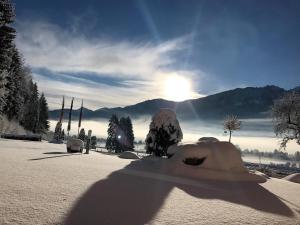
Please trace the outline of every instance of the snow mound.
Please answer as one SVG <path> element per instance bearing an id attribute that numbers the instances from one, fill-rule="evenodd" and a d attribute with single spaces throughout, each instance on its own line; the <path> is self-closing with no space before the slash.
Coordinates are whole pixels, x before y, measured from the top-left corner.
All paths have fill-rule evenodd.
<path id="1" fill-rule="evenodd" d="M 180 164 L 184 164 L 196 165 L 200 168 L 210 169 L 217 170 L 233 172 L 246 173 L 249 171 L 244 167 L 240 152 L 238 150 L 234 145 L 228 142 L 199 142 L 196 144 L 188 144 L 184 145 L 172 146 L 171 150 L 176 153 L 174 155 L 170 160 L 176 165 Z"/>
<path id="2" fill-rule="evenodd" d="M 84 142 L 82 140 L 74 138 L 68 140 L 66 145 L 67 147 L 67 151 L 70 152 L 74 151 L 81 152 L 83 151 L 84 146 Z"/>
<path id="3" fill-rule="evenodd" d="M 283 178 L 285 180 L 296 183 L 300 183 L 300 173 L 293 173 L 295 174 L 291 174 Z"/>
<path id="4" fill-rule="evenodd" d="M 216 138 L 212 137 L 201 137 L 198 141 L 198 143 L 203 142 L 210 142 L 208 143 L 212 142 L 216 142 L 220 141 Z"/>
<path id="5" fill-rule="evenodd" d="M 140 158 L 135 152 L 129 151 L 126 151 L 122 152 L 119 156 L 120 158 L 129 159 L 140 159 Z"/>

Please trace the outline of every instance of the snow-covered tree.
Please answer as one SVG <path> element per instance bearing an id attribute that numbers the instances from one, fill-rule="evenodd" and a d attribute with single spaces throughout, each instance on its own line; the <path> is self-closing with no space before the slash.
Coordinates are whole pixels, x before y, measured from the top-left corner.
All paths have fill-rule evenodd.
<path id="1" fill-rule="evenodd" d="M 229 131 L 229 142 L 231 142 L 231 139 L 233 131 L 238 130 L 241 128 L 241 121 L 236 117 L 238 116 L 230 115 L 229 116 L 228 115 L 224 121 L 224 129 L 226 132 Z"/>
<path id="2" fill-rule="evenodd" d="M 174 111 L 167 109 L 162 109 L 155 115 L 154 115 L 150 124 L 150 128 L 145 141 L 146 145 L 146 149 L 147 153 L 153 154 L 156 156 L 166 156 L 168 147 L 172 145 L 176 144 L 182 140 L 183 136 L 179 123 L 177 119 Z"/>
<path id="3" fill-rule="evenodd" d="M 274 130 L 276 135 L 282 137 L 281 146 L 283 148 L 285 148 L 288 141 L 292 140 L 296 140 L 297 143 L 300 144 L 300 94 L 296 92 L 292 92 L 285 95 L 280 99 L 275 102 L 272 109 L 273 115 L 274 126 Z"/>
<path id="4" fill-rule="evenodd" d="M 13 119 L 20 120 L 20 119 L 22 115 L 22 110 L 24 106 L 24 92 L 26 83 L 25 78 L 23 62 L 22 58 L 19 53 L 17 49 L 14 47 L 12 51 L 13 53 L 12 58 L 12 62 L 9 71 L 10 71 L 7 77 L 6 89 L 7 91 L 5 98 L 6 103 L 4 108 L 4 112 L 9 120 Z"/>
<path id="5" fill-rule="evenodd" d="M 9 26 L 14 20 L 15 15 L 13 6 L 12 5 L 10 1 L 11 0 L 1 0 L 0 3 L 0 112 L 1 114 L 3 108 L 4 108 L 6 102 L 5 97 L 7 93 L 6 89 L 7 79 L 8 75 L 9 77 L 9 72 L 12 59 L 12 51 L 14 44 L 15 33 L 15 29 Z"/>
<path id="6" fill-rule="evenodd" d="M 3 112 L 3 108 L 4 108 L 6 104 L 5 97 L 7 92 L 6 87 L 8 72 L 5 70 L 1 71 L 0 72 L 0 114 L 4 113 Z"/>
<path id="7" fill-rule="evenodd" d="M 59 120 L 56 125 L 54 133 L 52 142 L 59 143 L 61 143 L 63 140 L 63 136 L 61 135 L 64 135 L 64 129 L 62 133 L 62 124 Z"/>

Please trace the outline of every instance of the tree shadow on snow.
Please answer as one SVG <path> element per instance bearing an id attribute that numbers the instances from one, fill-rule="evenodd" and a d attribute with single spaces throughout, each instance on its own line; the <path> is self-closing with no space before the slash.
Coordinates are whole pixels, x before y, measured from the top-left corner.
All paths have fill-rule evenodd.
<path id="1" fill-rule="evenodd" d="M 56 155 L 61 154 L 66 154 L 66 152 L 45 152 L 42 154 L 51 154 L 49 155 L 54 154 L 58 154 Z"/>
<path id="2" fill-rule="evenodd" d="M 188 184 L 185 179 L 172 176 L 166 176 L 151 172 L 143 165 L 143 159 L 137 161 L 133 161 L 123 169 L 112 173 L 105 179 L 97 182 L 91 186 L 85 194 L 81 197 L 68 214 L 64 222 L 65 225 L 70 225 L 83 224 L 87 225 L 94 224 L 127 224 L 136 225 L 149 223 L 159 211 L 168 195 L 174 187 L 180 188 L 188 194 L 196 197 L 200 199 L 218 199 L 253 208 L 257 210 L 289 217 L 293 217 L 294 215 L 290 208 L 283 203 L 278 197 L 256 183 L 242 182 L 232 182 L 199 180 L 195 181 L 191 180 L 193 184 Z"/>
<path id="3" fill-rule="evenodd" d="M 33 161 L 40 160 L 49 159 L 62 157 L 69 156 L 77 155 L 81 155 L 81 153 L 75 154 L 70 153 L 66 153 L 64 154 L 57 155 L 55 156 L 43 157 L 37 158 L 29 159 L 29 161 Z"/>

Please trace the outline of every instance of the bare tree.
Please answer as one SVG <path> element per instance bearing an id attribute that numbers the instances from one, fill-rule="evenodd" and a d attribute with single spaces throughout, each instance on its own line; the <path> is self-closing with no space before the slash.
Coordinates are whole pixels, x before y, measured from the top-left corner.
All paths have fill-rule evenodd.
<path id="1" fill-rule="evenodd" d="M 281 148 L 285 148 L 288 141 L 292 140 L 296 140 L 297 143 L 300 144 L 300 93 L 293 92 L 285 95 L 280 99 L 275 102 L 272 109 L 274 126 L 274 130 L 276 135 L 282 137 Z"/>
<path id="2" fill-rule="evenodd" d="M 238 130 L 241 128 L 241 121 L 236 117 L 238 116 L 230 115 L 229 116 L 228 115 L 224 121 L 224 126 L 225 132 L 229 131 L 229 142 L 231 142 L 231 138 L 233 131 Z"/>

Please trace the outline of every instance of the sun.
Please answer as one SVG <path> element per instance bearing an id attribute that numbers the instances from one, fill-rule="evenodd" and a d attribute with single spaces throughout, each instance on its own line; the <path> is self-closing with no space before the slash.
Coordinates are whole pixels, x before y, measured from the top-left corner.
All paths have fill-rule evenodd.
<path id="1" fill-rule="evenodd" d="M 191 82 L 187 79 L 181 76 L 175 75 L 174 75 L 166 78 L 164 82 L 164 89 L 165 97 L 170 100 L 177 101 L 182 101 L 188 99 L 192 97 Z"/>

